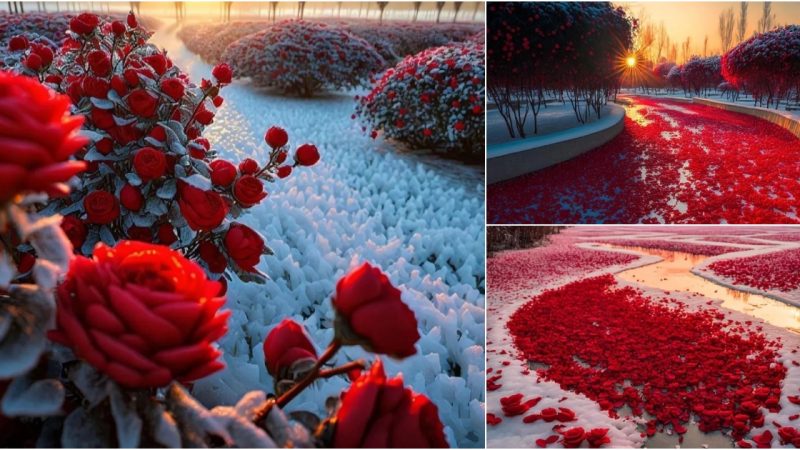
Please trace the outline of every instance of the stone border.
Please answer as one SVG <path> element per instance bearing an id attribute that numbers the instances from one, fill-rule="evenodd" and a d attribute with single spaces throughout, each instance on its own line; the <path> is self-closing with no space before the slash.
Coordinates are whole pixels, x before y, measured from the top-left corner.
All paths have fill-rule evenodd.
<path id="1" fill-rule="evenodd" d="M 692 100 L 695 103 L 706 105 L 726 110 L 749 115 L 768 121 L 781 127 L 787 130 L 800 139 L 800 120 L 794 118 L 789 115 L 782 114 L 781 111 L 768 109 L 760 107 L 742 105 L 697 97 L 693 97 Z"/>
<path id="2" fill-rule="evenodd" d="M 618 135 L 624 129 L 624 122 L 625 112 L 622 106 L 609 102 L 611 120 L 600 120 L 589 124 L 552 133 L 544 136 L 525 139 L 496 145 L 493 152 L 487 152 L 486 175 L 487 185 L 507 180 L 569 160 L 606 143 Z"/>

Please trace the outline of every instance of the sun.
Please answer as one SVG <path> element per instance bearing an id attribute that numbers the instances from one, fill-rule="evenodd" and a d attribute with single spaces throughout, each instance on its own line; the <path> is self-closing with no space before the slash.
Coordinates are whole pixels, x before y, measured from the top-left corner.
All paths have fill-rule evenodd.
<path id="1" fill-rule="evenodd" d="M 628 56 L 626 59 L 626 65 L 631 68 L 635 67 L 637 62 L 635 56 Z"/>

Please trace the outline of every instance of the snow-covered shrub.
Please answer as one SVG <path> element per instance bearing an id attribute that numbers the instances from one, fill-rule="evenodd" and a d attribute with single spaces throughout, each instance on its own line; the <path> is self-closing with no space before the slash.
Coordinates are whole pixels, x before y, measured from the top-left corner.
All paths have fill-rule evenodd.
<path id="1" fill-rule="evenodd" d="M 653 67 L 653 72 L 654 76 L 661 80 L 662 82 L 666 82 L 667 77 L 669 73 L 676 65 L 674 62 L 666 61 L 658 64 Z"/>
<path id="2" fill-rule="evenodd" d="M 768 107 L 775 101 L 776 108 L 780 101 L 794 91 L 796 96 L 800 96 L 800 25 L 790 25 L 761 34 L 758 34 L 739 44 L 724 55 L 722 59 L 722 74 L 727 81 L 737 88 L 744 88 L 753 95 L 759 105 L 765 98 Z"/>
<path id="3" fill-rule="evenodd" d="M 668 85 L 672 88 L 679 88 L 683 86 L 682 70 L 682 66 L 678 66 L 676 65 L 671 68 L 667 74 L 666 79 Z"/>
<path id="4" fill-rule="evenodd" d="M 79 253 L 90 255 L 99 241 L 111 246 L 123 239 L 160 243 L 179 250 L 192 259 L 201 261 L 215 278 L 229 268 L 240 277 L 253 280 L 264 279 L 252 262 L 252 256 L 235 251 L 244 242 L 248 248 L 268 252 L 263 239 L 253 230 L 242 233 L 244 226 L 231 222 L 265 197 L 264 183 L 289 174 L 292 166 L 286 163 L 288 136 L 272 146 L 267 161 L 244 160 L 238 165 L 219 159 L 202 136 L 203 129 L 213 122 L 216 108 L 222 104 L 220 88 L 231 81 L 231 70 L 221 64 L 212 71 L 215 81 L 204 80 L 198 87 L 156 47 L 145 42 L 145 35 L 132 14 L 125 21 L 103 22 L 95 15 L 85 14 L 71 24 L 69 36 L 56 54 L 32 44 L 15 50 L 16 66 L 21 73 L 36 77 L 73 99 L 74 111 L 85 115 L 84 134 L 91 138 L 90 146 L 76 155 L 76 159 L 88 162 L 88 169 L 80 175 L 80 181 L 68 196 L 54 200 L 42 212 L 46 214 L 59 213 L 67 217 L 74 246 Z M 304 165 L 295 154 L 294 165 Z"/>
<path id="5" fill-rule="evenodd" d="M 309 97 L 324 89 L 347 89 L 361 86 L 372 74 L 383 66 L 384 60 L 367 41 L 339 28 L 320 23 L 297 20 L 289 20 L 274 25 L 265 30 L 242 38 L 230 45 L 223 54 L 222 60 L 232 66 L 237 77 L 251 77 L 257 84 L 278 88 L 289 94 Z"/>
<path id="6" fill-rule="evenodd" d="M 682 81 L 685 87 L 696 94 L 700 94 L 704 90 L 716 88 L 722 80 L 720 61 L 720 56 L 714 56 L 705 58 L 694 56 L 687 62 L 682 67 L 681 71 Z"/>
<path id="7" fill-rule="evenodd" d="M 261 31 L 269 26 L 263 22 L 237 22 L 230 24 L 194 24 L 184 26 L 178 33 L 179 37 L 193 53 L 200 55 L 203 60 L 212 64 L 218 63 L 228 45 L 245 36 Z"/>
<path id="8" fill-rule="evenodd" d="M 483 153 L 484 130 L 483 110 L 485 90 L 484 48 L 482 44 L 454 44 L 426 50 L 416 55 L 406 58 L 376 81 L 371 91 L 358 99 L 356 113 L 375 138 L 380 130 L 388 137 L 405 142 L 416 148 L 427 148 L 455 153 L 474 154 Z"/>

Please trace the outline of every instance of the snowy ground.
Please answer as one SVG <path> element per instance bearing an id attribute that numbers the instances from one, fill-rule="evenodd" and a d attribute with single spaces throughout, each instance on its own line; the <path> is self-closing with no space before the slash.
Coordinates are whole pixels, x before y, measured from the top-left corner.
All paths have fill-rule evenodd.
<path id="1" fill-rule="evenodd" d="M 561 389 L 557 383 L 539 380 L 526 361 L 519 359 L 505 324 L 518 308 L 543 291 L 559 287 L 578 280 L 608 273 L 616 274 L 662 261 L 662 257 L 629 250 L 612 250 L 592 241 L 603 241 L 615 238 L 673 240 L 679 243 L 692 242 L 707 242 L 717 237 L 722 241 L 731 236 L 744 236 L 768 245 L 785 247 L 798 245 L 769 239 L 768 235 L 785 233 L 787 228 L 753 227 L 664 227 L 648 228 L 612 227 L 575 227 L 551 238 L 551 243 L 546 246 L 523 251 L 529 259 L 507 257 L 506 262 L 526 261 L 527 267 L 520 266 L 505 269 L 516 270 L 537 269 L 532 282 L 503 285 L 493 278 L 500 271 L 491 267 L 498 262 L 489 260 L 490 286 L 487 327 L 487 369 L 489 377 L 500 375 L 495 382 L 499 387 L 489 390 L 487 398 L 487 412 L 503 420 L 499 424 L 488 427 L 488 446 L 492 448 L 505 447 L 536 447 L 536 440 L 553 434 L 552 423 L 540 421 L 525 425 L 521 416 L 505 417 L 501 411 L 500 398 L 521 392 L 525 399 L 539 396 L 544 397 L 535 409 L 550 407 L 567 407 L 576 412 L 578 421 L 569 423 L 569 427 L 580 426 L 587 430 L 594 428 L 610 428 L 611 447 L 672 446 L 677 444 L 677 437 L 657 435 L 646 443 L 641 435 L 642 429 L 637 427 L 637 418 L 612 419 L 598 404 L 582 395 Z M 616 275 L 617 283 L 636 287 L 655 299 L 668 295 L 685 303 L 691 308 L 713 308 L 726 314 L 726 318 L 748 323 L 750 327 L 759 327 L 770 339 L 781 339 L 784 345 L 780 360 L 788 370 L 781 393 L 779 413 L 765 412 L 765 426 L 751 431 L 747 439 L 752 444 L 750 437 L 769 429 L 775 437 L 771 446 L 781 447 L 777 439 L 777 423 L 797 427 L 796 414 L 800 413 L 800 405 L 792 404 L 787 397 L 800 393 L 800 366 L 797 355 L 800 344 L 800 334 L 764 322 L 746 314 L 723 307 L 721 300 L 693 292 L 669 292 L 654 286 L 628 281 Z M 564 264 L 564 259 L 574 261 L 569 271 L 561 267 L 551 271 L 546 264 L 536 268 L 538 262 L 555 260 L 553 248 L 566 246 L 586 250 L 604 250 L 609 252 L 637 255 L 638 259 L 622 262 L 611 260 L 603 266 L 587 265 L 585 258 L 577 257 L 558 259 L 558 264 Z M 730 439 L 718 433 L 711 435 L 692 434 L 692 425 L 684 441 L 692 447 L 731 445 Z M 730 253 L 708 259 L 727 258 L 750 254 L 748 247 L 739 252 Z M 558 442 L 547 447 L 560 447 Z M 544 318 L 539 326 L 547 326 Z M 800 234 L 800 228 L 793 231 Z"/>
<path id="2" fill-rule="evenodd" d="M 430 397 L 438 407 L 451 446 L 482 447 L 484 440 L 484 215 L 483 182 L 479 170 L 459 168 L 447 172 L 428 157 L 399 152 L 388 142 L 366 138 L 351 118 L 354 103 L 351 94 L 331 94 L 309 100 L 276 96 L 238 80 L 221 92 L 226 101 L 205 135 L 224 157 L 237 161 L 247 157 L 265 157 L 264 131 L 271 125 L 282 125 L 289 133 L 291 146 L 313 141 L 321 150 L 322 162 L 268 187 L 270 196 L 241 220 L 262 232 L 276 254 L 263 258 L 259 268 L 273 278 L 265 286 L 232 281 L 228 295 L 228 307 L 233 310 L 229 333 L 221 342 L 227 369 L 196 384 L 193 393 L 206 404 L 233 404 L 243 393 L 255 389 L 271 390 L 272 382 L 263 365 L 262 341 L 270 328 L 288 316 L 303 322 L 319 347 L 332 338 L 330 297 L 338 279 L 364 259 L 383 267 L 395 284 L 404 286 L 403 300 L 415 311 L 421 329 L 417 355 L 403 361 L 385 360 L 388 373 L 403 373 L 407 384 Z M 187 50 L 170 27 L 155 34 L 151 41 L 167 49 L 171 58 L 196 81 L 210 76 L 211 67 Z M 324 400 L 348 385 L 342 377 L 314 385 L 289 405 L 289 410 L 309 410 L 324 415 Z M 367 356 L 360 348 L 348 347 L 338 355 L 338 362 Z"/>

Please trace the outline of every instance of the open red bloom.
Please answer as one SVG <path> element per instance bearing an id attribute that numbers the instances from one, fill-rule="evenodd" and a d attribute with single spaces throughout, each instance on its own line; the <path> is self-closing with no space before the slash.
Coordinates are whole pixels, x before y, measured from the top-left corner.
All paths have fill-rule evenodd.
<path id="1" fill-rule="evenodd" d="M 315 164 L 319 161 L 320 157 L 317 147 L 311 144 L 302 144 L 297 150 L 295 154 L 295 161 L 300 165 L 307 166 L 311 166 Z"/>
<path id="2" fill-rule="evenodd" d="M 107 225 L 114 221 L 120 214 L 120 207 L 117 198 L 111 193 L 104 191 L 92 191 L 83 200 L 84 209 L 87 215 L 87 222 L 102 225 Z"/>
<path id="3" fill-rule="evenodd" d="M 224 240 L 226 250 L 228 254 L 241 269 L 247 271 L 251 272 L 255 271 L 255 266 L 259 263 L 260 258 L 264 251 L 264 242 L 262 237 L 252 229 L 244 225 L 237 223 L 233 223 L 226 233 Z"/>
<path id="4" fill-rule="evenodd" d="M 221 159 L 216 159 L 209 164 L 211 172 L 210 178 L 213 184 L 217 186 L 226 187 L 233 183 L 237 175 L 237 170 L 235 165 L 228 161 Z"/>
<path id="5" fill-rule="evenodd" d="M 178 101 L 183 97 L 185 90 L 184 84 L 177 78 L 169 78 L 161 80 L 161 88 L 162 92 L 163 92 L 174 100 Z"/>
<path id="6" fill-rule="evenodd" d="M 162 246 L 122 240 L 114 249 L 98 243 L 92 259 L 79 256 L 74 259 L 65 280 L 58 288 L 56 329 L 49 333 L 50 339 L 73 349 L 75 354 L 125 387 L 138 389 L 164 386 L 174 379 L 183 382 L 191 382 L 221 369 L 223 365 L 217 359 L 220 354 L 211 344 L 226 333 L 229 312 L 219 312 L 226 299 L 218 296 L 221 284 L 207 279 L 202 269 L 179 253 Z"/>
<path id="7" fill-rule="evenodd" d="M 417 352 L 414 345 L 419 338 L 416 319 L 413 313 L 401 299 L 401 292 L 393 286 L 386 275 L 379 269 L 366 262 L 338 281 L 333 305 L 338 316 L 361 340 L 352 343 L 363 345 L 375 352 L 397 357 L 407 357 Z M 384 319 L 391 316 L 391 320 Z M 348 336 L 346 331 L 343 335 Z"/>
<path id="8" fill-rule="evenodd" d="M 246 208 L 251 207 L 257 204 L 262 200 L 267 197 L 267 192 L 264 191 L 264 187 L 262 181 L 251 175 L 246 175 L 239 178 L 234 185 L 233 193 L 237 201 Z"/>
<path id="9" fill-rule="evenodd" d="M 303 360 L 317 361 L 316 349 L 307 335 L 303 326 L 291 319 L 286 318 L 270 331 L 264 342 L 263 349 L 266 365 L 269 373 L 278 378 L 282 372 L 288 370 L 297 362 Z"/>
<path id="10" fill-rule="evenodd" d="M 144 89 L 136 89 L 129 94 L 127 98 L 127 103 L 130 110 L 133 114 L 143 118 L 150 118 L 155 115 L 158 104 L 158 99 L 154 96 Z"/>
<path id="11" fill-rule="evenodd" d="M 215 66 L 212 70 L 212 74 L 217 81 L 221 84 L 227 84 L 231 83 L 233 73 L 230 67 L 227 64 L 223 63 Z"/>
<path id="12" fill-rule="evenodd" d="M 369 371 L 361 375 L 342 396 L 340 409 L 336 414 L 336 425 L 333 438 L 333 447 L 338 448 L 443 448 L 448 447 L 436 406 L 425 396 L 405 387 L 400 376 L 387 380 L 381 360 L 377 360 Z"/>
<path id="13" fill-rule="evenodd" d="M 165 174 L 167 162 L 164 153 L 152 147 L 145 147 L 136 151 L 133 160 L 133 165 L 140 178 L 144 181 L 148 181 L 159 178 Z"/>
<path id="14" fill-rule="evenodd" d="M 220 195 L 213 191 L 205 191 L 183 182 L 179 182 L 179 207 L 190 228 L 196 231 L 204 230 L 209 231 L 219 226 L 223 222 L 228 211 L 228 207 Z"/>
<path id="15" fill-rule="evenodd" d="M 69 25 L 72 32 L 83 35 L 92 33 L 99 24 L 99 19 L 97 15 L 89 13 L 82 13 L 76 17 L 72 18 Z"/>
<path id="16" fill-rule="evenodd" d="M 280 148 L 284 146 L 288 143 L 288 134 L 282 127 L 273 126 L 268 129 L 265 135 L 265 140 L 268 145 L 274 149 Z"/>

